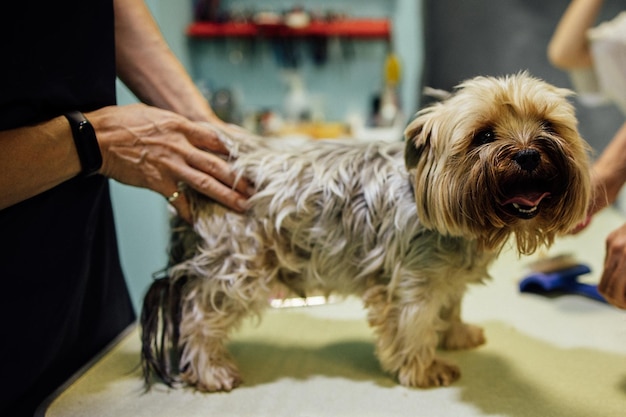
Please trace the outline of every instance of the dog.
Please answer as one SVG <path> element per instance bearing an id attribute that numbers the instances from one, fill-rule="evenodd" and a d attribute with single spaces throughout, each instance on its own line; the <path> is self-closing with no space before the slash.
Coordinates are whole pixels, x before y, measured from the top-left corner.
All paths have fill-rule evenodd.
<path id="1" fill-rule="evenodd" d="M 486 342 L 482 329 L 461 321 L 461 301 L 468 285 L 489 279 L 488 268 L 509 241 L 521 255 L 530 254 L 573 228 L 584 218 L 590 198 L 589 148 L 578 132 L 574 108 L 568 101 L 570 92 L 523 73 L 502 77 L 477 77 L 459 84 L 448 97 L 419 111 L 406 129 L 404 143 L 361 143 L 357 141 L 315 141 L 294 149 L 277 150 L 262 141 L 223 139 L 236 158 L 232 163 L 239 174 L 255 183 L 256 190 L 246 214 L 239 214 L 191 190 L 186 191 L 195 218 L 193 225 L 174 219 L 168 277 L 155 281 L 146 295 L 142 312 L 143 364 L 147 382 L 155 374 L 168 384 L 189 385 L 203 391 L 230 391 L 243 381 L 227 348 L 228 335 L 248 316 L 261 314 L 278 287 L 302 297 L 314 292 L 362 297 L 369 322 L 376 337 L 376 353 L 382 368 L 407 387 L 448 386 L 460 377 L 459 367 L 436 356 L 437 349 L 471 349 Z"/>

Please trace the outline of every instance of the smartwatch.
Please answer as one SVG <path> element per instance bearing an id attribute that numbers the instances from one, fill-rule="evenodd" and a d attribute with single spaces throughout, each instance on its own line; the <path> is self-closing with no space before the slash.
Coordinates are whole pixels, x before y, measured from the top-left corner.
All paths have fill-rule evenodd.
<path id="1" fill-rule="evenodd" d="M 69 122 L 72 132 L 75 145 L 79 158 L 82 170 L 81 171 L 81 176 L 89 176 L 97 173 L 102 165 L 102 157 L 96 136 L 95 131 L 90 123 L 82 113 L 78 111 L 72 111 L 64 114 Z"/>

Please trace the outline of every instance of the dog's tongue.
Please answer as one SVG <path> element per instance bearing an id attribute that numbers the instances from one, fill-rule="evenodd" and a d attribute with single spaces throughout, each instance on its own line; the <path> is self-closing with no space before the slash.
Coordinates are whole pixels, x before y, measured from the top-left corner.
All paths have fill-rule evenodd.
<path id="1" fill-rule="evenodd" d="M 529 207 L 534 207 L 538 205 L 544 198 L 551 194 L 547 192 L 529 192 L 514 196 L 510 198 L 502 203 L 503 205 L 512 204 L 516 204 Z"/>

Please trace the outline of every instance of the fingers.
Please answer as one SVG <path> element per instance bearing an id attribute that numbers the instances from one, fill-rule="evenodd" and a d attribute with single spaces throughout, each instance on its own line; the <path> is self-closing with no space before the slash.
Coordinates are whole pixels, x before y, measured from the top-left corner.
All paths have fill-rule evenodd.
<path id="1" fill-rule="evenodd" d="M 179 216 L 189 223 L 193 223 L 193 220 L 189 204 L 184 192 L 184 184 L 179 183 L 177 189 L 170 194 L 165 197 L 167 201 L 177 212 Z"/>
<path id="2" fill-rule="evenodd" d="M 610 197 L 607 191 L 606 180 L 601 179 L 597 172 L 592 171 L 591 181 L 592 179 L 592 198 L 589 204 L 587 212 L 587 217 L 570 231 L 570 234 L 578 234 L 590 224 L 593 216 L 613 202 L 616 197 Z"/>
<path id="3" fill-rule="evenodd" d="M 199 187 L 196 182 L 193 188 L 197 191 L 207 196 L 229 208 L 238 212 L 244 212 L 248 207 L 247 198 L 241 194 L 225 186 L 211 177 L 207 177 Z M 175 191 L 168 195 L 164 196 L 169 204 L 176 210 L 179 216 L 189 223 L 194 221 L 189 202 L 185 194 L 184 189 L 180 191 Z"/>
<path id="4" fill-rule="evenodd" d="M 584 220 L 573 228 L 569 233 L 575 235 L 586 229 L 589 224 L 590 224 L 592 219 L 592 215 L 588 214 Z"/>
<path id="5" fill-rule="evenodd" d="M 238 179 L 230 164 L 218 157 L 210 153 L 194 149 L 182 160 L 171 160 L 169 168 L 179 183 L 209 197 L 229 208 L 238 212 L 243 212 L 248 209 L 247 200 L 252 193 L 252 188 L 246 179 Z M 181 217 L 190 222 L 192 221 L 189 205 L 184 192 L 179 192 L 169 185 L 170 194 L 162 193 L 170 203 L 178 212 Z"/>
<path id="6" fill-rule="evenodd" d="M 247 198 L 253 194 L 254 190 L 252 185 L 247 179 L 239 177 L 234 171 L 230 163 L 219 155 L 229 155 L 225 142 L 231 140 L 221 130 L 208 124 L 192 123 L 190 130 L 187 134 L 189 141 L 194 147 L 185 156 L 186 163 L 190 169 L 183 168 L 180 179 L 193 189 L 217 201 L 234 210 L 241 212 L 247 210 Z"/>
<path id="7" fill-rule="evenodd" d="M 225 144 L 226 138 L 219 129 L 207 123 L 194 123 L 192 122 L 187 133 L 187 137 L 190 143 L 199 149 L 223 155 L 229 155 L 229 152 Z"/>
<path id="8" fill-rule="evenodd" d="M 604 269 L 600 282 L 598 285 L 598 290 L 606 299 L 611 304 L 622 309 L 626 309 L 626 225 L 611 233 L 607 239 Z"/>
<path id="9" fill-rule="evenodd" d="M 253 193 L 253 188 L 248 180 L 241 178 L 234 172 L 230 163 L 212 153 L 200 151 L 195 151 L 187 156 L 187 163 L 192 167 L 203 173 L 208 174 L 208 177 L 204 176 L 199 177 L 189 185 L 195 185 L 194 188 L 201 192 L 214 190 L 216 185 L 211 180 L 212 178 L 217 180 L 229 188 L 247 197 Z"/>
<path id="10" fill-rule="evenodd" d="M 599 293 L 612 305 L 622 309 L 626 309 L 626 288 L 623 282 L 625 280 L 608 273 L 604 273 L 598 288 Z"/>
<path id="11" fill-rule="evenodd" d="M 225 184 L 212 175 L 208 175 L 201 171 L 195 170 L 185 174 L 186 182 L 188 186 L 205 195 L 238 212 L 244 212 L 247 208 L 247 201 L 248 193 L 241 192 Z"/>
<path id="12" fill-rule="evenodd" d="M 247 208 L 247 199 L 253 192 L 253 187 L 247 180 L 239 177 L 233 170 L 232 165 L 226 160 L 229 156 L 228 147 L 223 143 L 231 140 L 218 129 L 210 125 L 187 121 L 179 128 L 185 139 L 176 150 L 179 157 L 168 158 L 165 162 L 173 179 L 203 194 L 237 212 L 244 212 Z M 185 220 L 192 221 L 192 215 L 186 198 L 179 198 L 171 204 Z"/>

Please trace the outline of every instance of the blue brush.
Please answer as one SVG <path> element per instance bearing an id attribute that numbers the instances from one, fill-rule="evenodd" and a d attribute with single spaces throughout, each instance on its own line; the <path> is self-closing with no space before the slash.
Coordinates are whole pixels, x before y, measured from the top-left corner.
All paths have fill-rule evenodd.
<path id="1" fill-rule="evenodd" d="M 578 282 L 578 277 L 592 271 L 587 265 L 572 263 L 571 258 L 565 255 L 547 260 L 540 261 L 533 266 L 534 271 L 523 279 L 519 284 L 520 292 L 526 292 L 542 294 L 548 294 L 553 293 L 560 294 L 564 293 L 569 294 L 578 294 L 602 302 L 607 302 L 604 298 L 598 291 L 596 285 L 587 284 Z"/>

